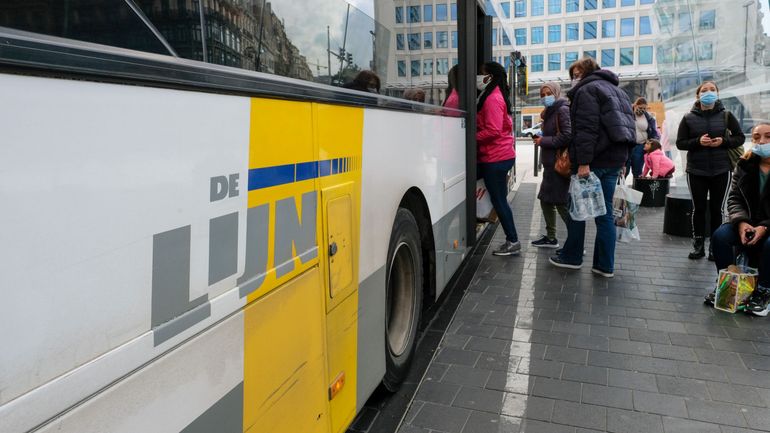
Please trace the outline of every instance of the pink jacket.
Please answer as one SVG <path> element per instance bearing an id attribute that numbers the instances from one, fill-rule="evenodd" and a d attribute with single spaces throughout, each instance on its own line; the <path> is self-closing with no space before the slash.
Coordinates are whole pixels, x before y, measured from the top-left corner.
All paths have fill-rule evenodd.
<path id="1" fill-rule="evenodd" d="M 445 102 L 443 106 L 447 108 L 458 109 L 459 109 L 459 96 L 456 90 L 452 89 Z"/>
<path id="2" fill-rule="evenodd" d="M 477 158 L 478 162 L 487 163 L 502 161 L 515 158 L 514 141 L 512 133 L 512 120 L 507 111 L 507 107 L 499 87 L 496 87 L 487 97 L 481 109 L 477 114 L 477 131 L 476 136 L 478 148 Z"/>
<path id="3" fill-rule="evenodd" d="M 651 177 L 655 178 L 662 177 L 666 177 L 672 175 L 674 171 L 674 163 L 664 155 L 661 149 L 657 149 L 652 152 L 644 154 L 644 164 L 642 176 L 645 176 L 651 172 Z"/>

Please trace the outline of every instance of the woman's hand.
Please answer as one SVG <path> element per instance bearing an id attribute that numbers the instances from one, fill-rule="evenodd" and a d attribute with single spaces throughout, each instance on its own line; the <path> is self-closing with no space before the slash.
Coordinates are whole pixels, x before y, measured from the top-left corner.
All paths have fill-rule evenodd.
<path id="1" fill-rule="evenodd" d="M 590 166 L 588 165 L 579 165 L 577 173 L 578 177 L 583 178 L 588 178 L 590 174 Z"/>
<path id="2" fill-rule="evenodd" d="M 712 139 L 712 147 L 718 147 L 722 145 L 723 143 L 723 138 L 721 137 L 717 137 L 719 138 Z"/>
<path id="3" fill-rule="evenodd" d="M 700 137 L 699 141 L 701 145 L 707 147 L 713 147 L 712 140 L 708 135 L 709 134 L 705 134 Z"/>
<path id="4" fill-rule="evenodd" d="M 740 240 L 743 245 L 749 245 L 749 240 L 747 237 L 747 233 L 755 231 L 755 228 L 746 222 L 741 222 L 739 225 L 738 232 Z M 755 232 L 755 239 L 757 237 Z"/>
<path id="5" fill-rule="evenodd" d="M 533 138 L 533 142 L 535 146 L 539 146 L 542 138 L 541 136 L 536 136 L 534 137 Z"/>
<path id="6" fill-rule="evenodd" d="M 763 226 L 758 226 L 753 228 L 754 233 L 754 237 L 745 245 L 749 246 L 753 246 L 760 242 L 765 236 L 767 233 L 767 227 Z"/>

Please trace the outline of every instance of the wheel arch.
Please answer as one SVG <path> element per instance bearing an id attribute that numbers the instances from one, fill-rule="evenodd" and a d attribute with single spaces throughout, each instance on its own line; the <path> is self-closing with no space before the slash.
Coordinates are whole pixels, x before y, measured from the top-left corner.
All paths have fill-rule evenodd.
<path id="1" fill-rule="evenodd" d="M 435 241 L 431 219 L 430 210 L 424 195 L 420 189 L 416 187 L 411 187 L 403 196 L 399 204 L 399 208 L 404 208 L 410 211 L 417 222 L 420 235 L 420 242 L 423 260 L 423 311 L 435 302 L 436 292 L 436 258 Z"/>

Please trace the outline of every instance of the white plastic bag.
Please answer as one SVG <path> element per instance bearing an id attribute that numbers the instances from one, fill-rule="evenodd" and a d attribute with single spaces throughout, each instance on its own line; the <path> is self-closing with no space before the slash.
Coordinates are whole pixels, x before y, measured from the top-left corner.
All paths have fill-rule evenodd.
<path id="1" fill-rule="evenodd" d="M 569 210 L 571 218 L 576 221 L 584 221 L 604 215 L 607 213 L 600 181 L 592 171 L 588 178 L 581 178 L 576 175 L 572 175 L 569 188 L 570 196 L 570 203 Z"/>
<path id="2" fill-rule="evenodd" d="M 644 194 L 625 185 L 620 181 L 616 187 L 613 199 L 613 212 L 614 222 L 617 229 L 617 240 L 624 242 L 629 242 L 632 240 L 640 240 L 639 230 L 635 221 L 636 214 L 638 210 Z"/>
<path id="3" fill-rule="evenodd" d="M 491 211 L 493 210 L 493 206 L 483 179 L 478 179 L 476 187 L 476 217 L 480 219 L 487 219 L 490 215 Z"/>

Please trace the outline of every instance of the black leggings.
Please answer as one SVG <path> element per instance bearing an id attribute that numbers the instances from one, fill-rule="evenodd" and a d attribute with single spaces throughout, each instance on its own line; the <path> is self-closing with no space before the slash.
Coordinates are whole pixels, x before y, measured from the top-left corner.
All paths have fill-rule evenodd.
<path id="1" fill-rule="evenodd" d="M 705 237 L 705 220 L 708 202 L 708 210 L 710 213 L 710 229 L 708 235 L 709 237 L 719 228 L 722 223 L 723 211 L 732 175 L 731 171 L 715 176 L 699 176 L 688 173 L 687 179 L 692 198 L 693 206 L 692 221 L 693 233 L 695 237 Z"/>

